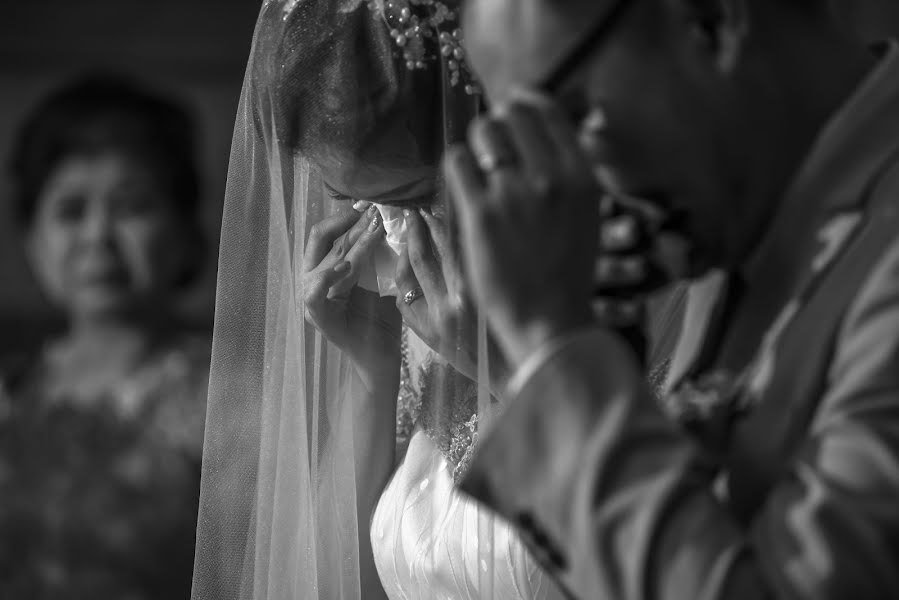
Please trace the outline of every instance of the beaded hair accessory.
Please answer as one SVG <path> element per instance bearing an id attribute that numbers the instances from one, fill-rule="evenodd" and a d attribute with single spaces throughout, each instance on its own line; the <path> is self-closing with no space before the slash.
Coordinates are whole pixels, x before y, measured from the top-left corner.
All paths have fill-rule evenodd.
<path id="1" fill-rule="evenodd" d="M 426 68 L 428 63 L 443 59 L 448 70 L 452 87 L 463 84 L 465 92 L 471 95 L 480 93 L 480 88 L 475 81 L 466 61 L 465 51 L 462 44 L 463 36 L 459 23 L 459 0 L 442 1 L 438 0 L 369 0 L 369 8 L 376 14 L 382 15 L 390 28 L 390 35 L 401 53 L 407 68 L 411 70 Z"/>
<path id="2" fill-rule="evenodd" d="M 338 12 L 352 12 L 364 1 L 374 16 L 383 18 L 391 29 L 389 33 L 402 55 L 408 70 L 425 69 L 428 63 L 443 59 L 450 74 L 450 83 L 454 87 L 464 82 L 466 94 L 479 94 L 481 90 L 467 64 L 462 41 L 463 35 L 459 23 L 459 0 L 333 0 L 338 3 Z M 282 18 L 286 19 L 302 0 L 282 0 Z M 276 0 L 265 0 L 267 4 Z"/>

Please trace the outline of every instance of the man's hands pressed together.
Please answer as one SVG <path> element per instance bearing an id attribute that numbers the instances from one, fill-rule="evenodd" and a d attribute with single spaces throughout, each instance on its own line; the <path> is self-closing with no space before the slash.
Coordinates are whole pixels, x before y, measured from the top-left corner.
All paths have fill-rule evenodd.
<path id="1" fill-rule="evenodd" d="M 587 160 L 579 146 L 576 131 L 560 108 L 541 98 L 521 97 L 496 113 L 473 122 L 469 135 L 470 148 L 460 146 L 449 150 L 446 167 L 447 182 L 458 213 L 465 269 L 475 301 L 486 314 L 490 326 L 512 366 L 520 366 L 526 358 L 551 339 L 592 324 L 593 275 L 598 241 L 600 190 Z"/>

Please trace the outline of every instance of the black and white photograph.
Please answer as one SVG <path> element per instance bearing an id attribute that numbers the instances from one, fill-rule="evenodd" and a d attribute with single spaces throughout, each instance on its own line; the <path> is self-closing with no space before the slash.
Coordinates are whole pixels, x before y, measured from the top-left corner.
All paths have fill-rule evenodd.
<path id="1" fill-rule="evenodd" d="M 156 0 L 0 1 L 0 600 L 899 600 L 899 0 Z"/>

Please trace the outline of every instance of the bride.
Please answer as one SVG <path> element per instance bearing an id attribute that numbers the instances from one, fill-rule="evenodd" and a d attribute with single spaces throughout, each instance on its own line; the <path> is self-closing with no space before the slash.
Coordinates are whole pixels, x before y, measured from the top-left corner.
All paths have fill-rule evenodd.
<path id="1" fill-rule="evenodd" d="M 266 0 L 258 20 L 234 133 L 223 224 L 193 592 L 194 600 L 351 598 L 554 599 L 562 596 L 510 528 L 455 491 L 477 438 L 495 411 L 504 373 L 481 320 L 466 307 L 438 165 L 445 146 L 463 138 L 466 126 L 479 107 L 478 89 L 466 69 L 454 2 L 434 0 Z"/>
<path id="2" fill-rule="evenodd" d="M 557 598 L 559 593 L 511 530 L 454 490 L 479 427 L 493 405 L 490 381 L 498 382 L 502 367 L 487 364 L 487 337 L 475 314 L 463 320 L 439 319 L 441 305 L 462 299 L 438 170 L 444 146 L 461 138 L 479 103 L 476 86 L 466 71 L 454 4 L 439 1 L 271 0 L 264 3 L 257 25 L 234 135 L 223 226 L 193 598 L 233 598 Z"/>

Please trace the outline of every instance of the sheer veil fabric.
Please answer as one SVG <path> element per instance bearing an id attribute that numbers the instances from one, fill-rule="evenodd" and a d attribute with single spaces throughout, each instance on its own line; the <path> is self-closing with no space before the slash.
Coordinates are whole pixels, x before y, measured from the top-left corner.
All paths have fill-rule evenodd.
<path id="1" fill-rule="evenodd" d="M 484 326 L 478 323 L 477 383 L 458 375 L 407 330 L 397 331 L 392 346 L 374 349 L 395 356 L 401 410 L 374 411 L 361 400 L 365 393 L 348 356 L 304 320 L 303 255 L 312 226 L 331 215 L 352 210 L 353 200 L 372 200 L 396 206 L 440 201 L 439 160 L 446 145 L 461 138 L 479 103 L 453 59 L 461 54 L 452 5 L 432 0 L 381 3 L 355 0 L 270 0 L 262 3 L 234 130 L 223 221 L 193 593 L 193 600 L 355 599 L 385 597 L 438 597 L 438 587 L 448 598 L 543 597 L 547 582 L 536 581 L 538 570 L 511 533 L 454 491 L 451 476 L 464 468 L 465 456 L 491 410 Z M 394 443 L 398 421 L 407 425 L 408 454 L 397 453 L 398 467 L 387 489 L 360 490 L 358 472 L 370 436 L 387 434 Z M 362 339 L 373 339 L 384 323 L 372 319 L 355 332 Z M 373 493 L 380 499 L 377 511 L 359 510 L 364 496 Z M 382 526 L 373 536 L 372 517 Z"/>

